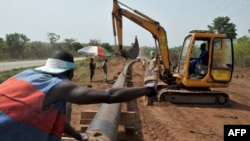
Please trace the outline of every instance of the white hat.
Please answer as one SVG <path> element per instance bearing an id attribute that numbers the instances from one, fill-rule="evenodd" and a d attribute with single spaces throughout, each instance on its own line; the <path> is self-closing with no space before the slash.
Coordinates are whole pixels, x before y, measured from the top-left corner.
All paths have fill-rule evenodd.
<path id="1" fill-rule="evenodd" d="M 35 68 L 35 70 L 42 72 L 44 72 L 52 74 L 59 74 L 75 68 L 75 64 L 72 62 L 70 62 L 58 59 L 52 58 L 48 58 L 46 62 L 45 66 L 43 66 Z"/>

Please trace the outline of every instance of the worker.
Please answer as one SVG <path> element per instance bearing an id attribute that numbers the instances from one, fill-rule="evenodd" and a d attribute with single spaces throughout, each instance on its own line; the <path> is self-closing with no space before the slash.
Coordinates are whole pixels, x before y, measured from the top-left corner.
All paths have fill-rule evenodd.
<path id="1" fill-rule="evenodd" d="M 206 49 L 206 44 L 204 43 L 203 42 L 200 46 L 201 53 L 200 54 L 198 58 L 196 59 L 191 60 L 189 66 L 189 74 L 195 73 L 195 69 L 197 62 L 199 62 L 203 65 L 208 65 L 208 53 Z"/>
<path id="2" fill-rule="evenodd" d="M 156 52 L 152 51 L 150 53 L 149 68 L 155 68 L 156 66 L 156 58 L 155 53 Z"/>
<path id="3" fill-rule="evenodd" d="M 107 70 L 108 72 L 107 67 L 107 59 L 106 57 L 102 63 L 102 69 L 104 73 L 103 79 L 103 83 L 106 84 L 107 82 Z"/>
<path id="4" fill-rule="evenodd" d="M 93 58 L 90 58 L 89 66 L 90 76 L 90 82 L 94 81 L 93 80 L 95 70 L 95 66 L 96 66 L 94 62 Z"/>
<path id="5" fill-rule="evenodd" d="M 143 59 L 142 62 L 142 66 L 144 71 L 146 68 L 146 59 Z"/>
<path id="6" fill-rule="evenodd" d="M 47 59 L 46 64 L 40 67 L 27 69 L 11 77 L 0 84 L 0 141 L 29 141 L 33 140 L 38 141 L 60 141 L 63 133 L 73 137 L 77 140 L 82 141 L 88 141 L 88 138 L 92 138 L 97 134 L 93 133 L 78 133 L 69 125 L 71 124 L 65 122 L 66 106 L 66 102 L 77 104 L 115 103 L 118 103 L 132 100 L 145 95 L 149 95 L 155 92 L 155 88 L 157 84 L 157 79 L 149 79 L 153 76 L 157 77 L 157 74 L 149 73 L 146 77 L 144 87 L 115 88 L 101 89 L 84 87 L 71 81 L 74 75 L 75 63 L 71 54 L 63 50 L 59 50 L 52 53 L 51 57 Z"/>

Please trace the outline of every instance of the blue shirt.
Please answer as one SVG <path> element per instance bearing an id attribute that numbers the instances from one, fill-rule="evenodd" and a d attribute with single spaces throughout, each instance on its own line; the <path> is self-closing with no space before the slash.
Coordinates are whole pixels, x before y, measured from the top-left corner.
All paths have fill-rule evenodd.
<path id="1" fill-rule="evenodd" d="M 55 103 L 45 110 L 43 110 L 43 102 L 46 95 L 50 89 L 59 84 L 64 80 L 68 79 L 63 76 L 54 76 L 49 74 L 43 73 L 38 72 L 32 69 L 28 69 L 8 79 L 0 85 L 0 141 L 60 141 L 64 128 L 66 116 L 66 101 L 59 101 Z"/>

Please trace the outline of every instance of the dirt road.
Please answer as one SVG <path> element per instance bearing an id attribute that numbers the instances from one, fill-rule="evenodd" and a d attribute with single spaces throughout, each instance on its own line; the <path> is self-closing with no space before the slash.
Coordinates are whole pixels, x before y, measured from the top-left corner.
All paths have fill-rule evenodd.
<path id="1" fill-rule="evenodd" d="M 137 119 L 133 120 L 136 131 L 136 135 L 127 135 L 121 131 L 117 140 L 122 141 L 193 141 L 223 141 L 223 129 L 225 124 L 246 124 L 250 125 L 250 97 L 249 93 L 250 79 L 250 74 L 241 75 L 239 79 L 235 77 L 241 74 L 241 72 L 236 71 L 230 87 L 228 88 L 218 89 L 229 94 L 230 98 L 230 102 L 225 106 L 203 106 L 177 105 L 169 103 L 154 103 L 154 106 L 143 106 L 143 97 L 129 103 L 132 111 L 136 111 Z M 77 105 L 73 105 L 71 124 L 76 128 L 80 130 L 81 126 L 79 123 L 80 119 L 80 113 L 85 110 L 97 110 L 100 105 L 87 105 L 81 106 Z M 136 62 L 133 67 L 133 76 L 134 86 L 143 86 L 143 80 L 144 72 L 141 65 L 141 62 Z M 103 88 L 112 87 L 112 84 L 105 85 L 96 80 L 97 81 L 92 83 L 93 87 Z M 122 68 L 121 64 L 118 68 L 118 64 L 113 64 L 109 61 L 109 69 L 118 70 Z M 95 78 L 102 78 L 102 73 L 100 69 L 96 74 L 99 75 Z M 108 79 L 112 79 L 114 74 L 110 74 Z M 122 109 L 126 111 L 126 108 Z"/>

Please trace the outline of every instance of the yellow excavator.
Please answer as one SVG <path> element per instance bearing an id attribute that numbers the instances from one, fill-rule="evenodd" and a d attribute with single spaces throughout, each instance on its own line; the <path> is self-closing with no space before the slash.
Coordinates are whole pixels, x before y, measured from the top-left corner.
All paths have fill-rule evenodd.
<path id="1" fill-rule="evenodd" d="M 158 92 L 156 100 L 159 101 L 175 103 L 194 104 L 217 104 L 222 105 L 227 103 L 230 97 L 225 93 L 212 89 L 215 88 L 229 87 L 232 76 L 234 66 L 233 47 L 232 39 L 225 37 L 225 34 L 212 33 L 202 30 L 192 30 L 185 38 L 179 54 L 179 58 L 176 62 L 176 67 L 173 68 L 170 61 L 168 44 L 166 32 L 159 22 L 136 10 L 135 10 L 116 0 L 113 0 L 113 9 L 112 14 L 114 33 L 115 37 L 117 31 L 118 43 L 117 52 L 123 54 L 129 59 L 129 54 L 133 54 L 132 56 L 139 52 L 130 52 L 124 53 L 122 46 L 122 18 L 125 17 L 151 33 L 156 42 L 159 53 L 156 57 L 156 62 L 159 69 L 159 79 L 162 81 L 158 83 L 157 90 Z M 207 53 L 207 60 L 205 65 L 199 61 L 199 48 L 202 43 Z M 193 60 L 198 60 L 194 66 L 192 72 L 190 71 L 191 65 L 190 65 Z M 146 105 L 152 104 L 152 99 L 145 98 Z"/>

